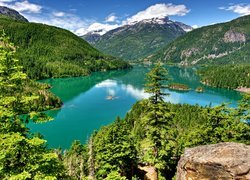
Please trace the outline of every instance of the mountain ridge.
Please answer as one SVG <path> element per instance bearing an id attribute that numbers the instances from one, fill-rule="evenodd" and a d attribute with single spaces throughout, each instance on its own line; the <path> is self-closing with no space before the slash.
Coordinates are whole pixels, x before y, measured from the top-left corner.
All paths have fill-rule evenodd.
<path id="1" fill-rule="evenodd" d="M 223 64 L 246 63 L 250 63 L 250 51 L 249 53 L 250 45 L 250 15 L 235 19 L 231 21 L 203 27 L 194 30 L 177 39 L 164 47 L 164 48 L 143 60 L 152 62 L 159 61 L 170 63 L 176 63 L 182 65 L 214 64 Z"/>
<path id="2" fill-rule="evenodd" d="M 101 51 L 108 54 L 127 60 L 137 60 L 142 59 L 162 48 L 162 47 L 176 38 L 184 34 L 188 31 L 192 30 L 192 27 L 184 24 L 180 22 L 176 22 L 171 20 L 167 17 L 163 18 L 155 18 L 147 19 L 137 22 L 130 23 L 117 28 L 110 31 L 101 36 L 98 32 L 90 32 L 82 37 L 95 47 Z"/>

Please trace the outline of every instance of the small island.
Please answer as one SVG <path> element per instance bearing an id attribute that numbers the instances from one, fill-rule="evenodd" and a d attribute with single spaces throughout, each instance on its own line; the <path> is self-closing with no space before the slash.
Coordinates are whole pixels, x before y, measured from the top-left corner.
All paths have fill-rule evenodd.
<path id="1" fill-rule="evenodd" d="M 189 91 L 190 89 L 187 85 L 178 83 L 171 83 L 173 84 L 169 84 L 168 87 L 169 89 L 174 90 L 185 91 Z"/>
<path id="2" fill-rule="evenodd" d="M 195 91 L 199 93 L 203 93 L 204 92 L 204 88 L 202 87 L 197 87 Z"/>

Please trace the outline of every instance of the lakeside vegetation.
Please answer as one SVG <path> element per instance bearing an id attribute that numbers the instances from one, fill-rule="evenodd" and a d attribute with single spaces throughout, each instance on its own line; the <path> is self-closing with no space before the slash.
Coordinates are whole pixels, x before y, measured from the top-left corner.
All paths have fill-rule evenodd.
<path id="1" fill-rule="evenodd" d="M 204 91 L 204 87 L 200 87 L 202 86 L 198 87 L 197 87 L 195 91 L 199 93 L 205 92 Z"/>
<path id="2" fill-rule="evenodd" d="M 87 75 L 94 71 L 104 71 L 116 69 L 122 69 L 131 67 L 128 63 L 114 57 L 102 53 L 91 46 L 81 38 L 66 30 L 48 25 L 18 21 L 8 18 L 4 18 L 4 16 L 0 16 L 0 30 L 5 32 L 10 38 L 17 48 L 16 56 L 20 61 L 26 74 L 32 79 L 37 79 L 65 77 L 82 76 Z"/>
<path id="3" fill-rule="evenodd" d="M 198 71 L 198 73 L 201 77 L 201 81 L 206 85 L 221 88 L 235 89 L 243 87 L 250 88 L 250 64 L 243 64 L 241 65 L 233 65 L 217 66 L 213 66 L 205 68 L 201 69 L 203 70 Z"/>
<path id="4" fill-rule="evenodd" d="M 168 85 L 168 88 L 174 90 L 185 91 L 189 91 L 190 89 L 187 85 L 178 83 L 172 83 Z"/>
<path id="5" fill-rule="evenodd" d="M 112 123 L 93 133 L 86 144 L 82 144 L 78 141 L 74 141 L 70 149 L 63 151 L 59 149 L 49 149 L 42 136 L 31 133 L 27 126 L 28 122 L 45 123 L 52 119 L 41 111 L 59 107 L 63 104 L 60 99 L 48 91 L 51 85 L 35 82 L 34 79 L 88 75 L 94 71 L 105 71 L 113 69 L 121 69 L 131 67 L 125 62 L 101 53 L 76 36 L 68 31 L 46 25 L 17 21 L 0 16 L 0 30 L 4 28 L 10 39 L 4 34 L 0 39 L 0 179 L 9 180 L 43 179 L 47 180 L 62 179 L 68 180 L 85 179 L 110 180 L 143 179 L 146 172 L 141 169 L 151 167 L 159 180 L 175 178 L 176 166 L 185 148 L 221 142 L 238 142 L 250 145 L 250 95 L 245 95 L 236 108 L 230 108 L 224 104 L 213 107 L 208 106 L 204 107 L 196 105 L 166 103 L 162 100 L 169 94 L 163 93 L 169 80 L 168 73 L 159 63 L 147 74 L 145 92 L 151 94 L 150 98 L 138 101 L 123 119 L 119 117 Z M 250 73 L 250 65 L 230 65 L 221 67 L 211 67 L 200 71 L 205 83 L 213 86 L 234 89 L 240 87 L 249 87 Z M 93 84 L 103 81 L 104 76 L 93 81 L 91 80 L 82 87 L 76 87 L 75 90 L 77 95 L 85 89 L 91 88 Z M 189 90 L 188 86 L 182 84 L 172 83 L 169 87 L 178 90 Z M 196 91 L 203 91 L 202 87 L 198 87 Z M 247 53 L 242 53 L 241 57 L 245 57 Z M 238 55 L 233 53 L 232 58 Z M 224 50 L 232 47 L 226 46 Z M 65 89 L 65 84 L 60 85 Z M 14 42 L 17 48 L 10 41 Z"/>
<path id="6" fill-rule="evenodd" d="M 103 127 L 91 137 L 87 146 L 90 153 L 85 153 L 85 159 L 89 158 L 89 168 L 88 173 L 98 179 L 142 179 L 146 172 L 140 171 L 141 167 L 153 167 L 158 179 L 171 179 L 175 176 L 176 166 L 181 155 L 186 147 L 193 147 L 199 145 L 211 144 L 221 142 L 238 142 L 250 144 L 250 126 L 241 120 L 249 119 L 250 100 L 250 96 L 246 96 L 240 103 L 239 108 L 229 108 L 224 104 L 214 107 L 203 107 L 196 105 L 178 104 L 174 104 L 163 102 L 162 100 L 165 94 L 160 90 L 165 87 L 163 81 L 167 80 L 166 76 L 166 71 L 157 65 L 148 75 L 148 82 L 145 91 L 151 93 L 151 97 L 136 103 L 124 119 L 117 118 L 115 122 L 110 125 Z M 77 172 L 76 168 L 73 172 Z"/>
<path id="7" fill-rule="evenodd" d="M 27 86 L 26 82 L 27 80 L 27 75 L 22 72 L 22 68 L 19 64 L 18 60 L 14 58 L 15 56 L 15 47 L 11 44 L 6 36 L 0 38 L 1 43 L 0 48 L 0 124 L 0 179 L 6 180 L 13 179 L 11 180 L 20 179 L 60 179 L 67 177 L 64 168 L 57 155 L 53 151 L 46 148 L 46 141 L 37 136 L 32 135 L 26 125 L 27 123 L 32 121 L 37 123 L 40 122 L 46 122 L 51 119 L 41 112 L 39 106 L 34 106 L 40 102 L 39 98 L 40 95 L 25 89 Z"/>
<path id="8" fill-rule="evenodd" d="M 150 98 L 137 102 L 124 119 L 117 118 L 115 122 L 108 126 L 103 127 L 100 131 L 94 133 L 90 139 L 87 145 L 81 145 L 78 141 L 74 142 L 71 148 L 64 153 L 46 148 L 46 141 L 39 136 L 32 135 L 26 126 L 28 122 L 46 122 L 52 120 L 41 112 L 40 108 L 32 105 L 39 103 L 40 94 L 35 94 L 30 88 L 27 95 L 24 90 L 27 85 L 27 74 L 23 73 L 18 61 L 15 57 L 15 48 L 5 36 L 1 38 L 0 55 L 0 151 L 0 179 L 75 179 L 91 177 L 98 179 L 128 179 L 140 177 L 144 175 L 138 167 L 153 166 L 159 179 L 169 179 L 174 176 L 176 169 L 176 165 L 184 148 L 200 145 L 228 141 L 242 142 L 250 145 L 250 126 L 243 121 L 249 119 L 250 100 L 250 96 L 247 96 L 243 99 L 238 108 L 229 108 L 224 105 L 213 107 L 204 107 L 178 104 L 176 105 L 164 102 L 163 99 L 166 94 L 161 90 L 165 88 L 165 83 L 169 80 L 166 70 L 158 64 L 147 74 L 147 82 L 145 91 L 151 94 Z M 37 87 L 41 86 L 46 89 L 47 85 L 37 85 Z"/>

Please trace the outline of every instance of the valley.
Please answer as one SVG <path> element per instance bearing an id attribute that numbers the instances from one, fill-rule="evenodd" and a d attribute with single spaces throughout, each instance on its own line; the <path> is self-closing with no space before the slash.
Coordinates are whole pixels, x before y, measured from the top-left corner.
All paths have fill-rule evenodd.
<path id="1" fill-rule="evenodd" d="M 150 96 L 149 94 L 144 92 L 144 88 L 145 81 L 144 77 L 147 72 L 149 72 L 152 66 L 145 67 L 141 66 L 136 66 L 131 70 L 127 70 L 108 72 L 101 72 L 95 73 L 89 77 L 58 79 L 50 79 L 41 81 L 51 84 L 52 88 L 51 91 L 61 99 L 63 100 L 63 106 L 61 109 L 49 111 L 47 114 L 54 118 L 54 121 L 43 124 L 33 124 L 29 126 L 33 132 L 41 132 L 49 143 L 50 147 L 68 149 L 74 139 L 78 139 L 83 143 L 87 142 L 93 131 L 98 129 L 103 126 L 112 123 L 117 116 L 124 117 L 134 103 Z M 198 104 L 203 107 L 210 105 L 215 106 L 223 103 L 231 103 L 230 107 L 237 107 L 237 101 L 241 99 L 241 94 L 233 90 L 205 87 L 205 92 L 200 94 L 195 91 L 197 87 L 202 85 L 199 81 L 199 77 L 195 74 L 195 70 L 189 68 L 167 67 L 168 70 L 173 82 L 177 82 L 185 84 L 189 86 L 190 90 L 182 92 L 183 91 L 166 90 L 170 95 L 165 98 L 166 101 L 176 104 L 189 104 L 194 105 Z M 118 98 L 111 100 L 105 99 L 110 95 Z M 89 113 L 97 111 L 99 113 Z"/>
<path id="2" fill-rule="evenodd" d="M 191 2 L 186 5 L 166 2 L 154 4 L 140 0 L 131 6 L 130 2 L 108 2 L 108 7 L 102 2 L 89 1 L 83 2 L 68 2 L 64 0 L 58 5 L 53 2 L 25 0 L 2 0 L 0 4 L 0 155 L 0 179 L 7 180 L 100 180 L 184 180 L 192 178 L 197 179 L 246 179 L 250 176 L 248 160 L 250 156 L 250 41 L 250 4 L 242 3 L 225 7 L 216 2 L 213 10 L 209 9 L 207 2 Z M 207 11 L 213 20 L 220 23 L 211 23 L 206 15 Z M 206 11 L 202 12 L 195 7 L 205 5 Z M 232 11 L 241 15 L 235 16 L 225 16 Z M 118 14 L 118 9 L 124 10 Z"/>

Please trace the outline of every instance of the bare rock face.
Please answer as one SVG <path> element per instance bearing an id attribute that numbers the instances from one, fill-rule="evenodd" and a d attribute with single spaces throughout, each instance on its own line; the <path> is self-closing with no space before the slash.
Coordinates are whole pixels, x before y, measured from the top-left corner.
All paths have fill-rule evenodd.
<path id="1" fill-rule="evenodd" d="M 227 31 L 224 35 L 224 42 L 228 43 L 241 42 L 246 42 L 247 39 L 245 34 L 244 33 L 240 33 L 233 30 L 231 30 Z"/>
<path id="2" fill-rule="evenodd" d="M 220 143 L 218 144 L 200 146 L 193 148 L 186 149 L 179 162 L 178 161 L 177 174 L 177 180 L 234 180 L 232 179 L 239 180 L 250 180 L 250 147 L 244 144 L 234 143 Z"/>
<path id="3" fill-rule="evenodd" d="M 182 51 L 181 56 L 182 60 L 183 58 L 187 58 L 193 55 L 194 53 L 194 55 L 198 53 L 199 52 L 199 48 L 192 48 Z"/>
<path id="4" fill-rule="evenodd" d="M 143 173 L 144 175 L 143 179 L 146 180 L 157 180 L 157 175 L 156 168 L 152 166 L 139 166 L 139 169 L 145 173 Z"/>

